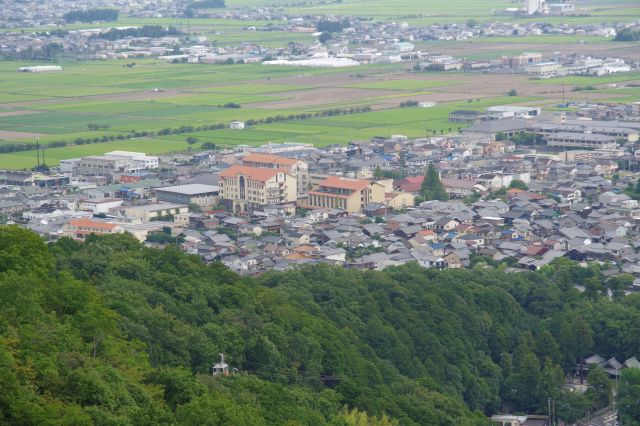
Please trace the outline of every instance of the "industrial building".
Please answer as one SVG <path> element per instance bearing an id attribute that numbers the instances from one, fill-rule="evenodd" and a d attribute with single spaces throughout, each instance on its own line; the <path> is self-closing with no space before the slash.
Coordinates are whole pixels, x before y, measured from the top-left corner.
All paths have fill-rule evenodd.
<path id="1" fill-rule="evenodd" d="M 68 170 L 70 166 L 74 173 L 89 175 L 100 175 L 130 173 L 136 173 L 145 170 L 157 169 L 159 164 L 158 157 L 148 156 L 143 153 L 123 151 L 112 151 L 100 156 L 89 156 L 78 159 L 80 160 L 73 159 L 61 164 L 61 170 Z"/>
<path id="2" fill-rule="evenodd" d="M 493 120 L 503 119 L 508 118 L 522 118 L 535 117 L 541 115 L 541 108 L 539 107 L 520 106 L 504 105 L 499 106 L 493 106 L 487 108 L 487 115 L 488 119 Z"/>
<path id="3" fill-rule="evenodd" d="M 53 188 L 69 185 L 69 177 L 61 175 L 46 175 L 41 173 L 26 171 L 4 170 L 0 170 L 0 183 L 4 185 L 19 186 L 37 186 L 45 188 Z"/>

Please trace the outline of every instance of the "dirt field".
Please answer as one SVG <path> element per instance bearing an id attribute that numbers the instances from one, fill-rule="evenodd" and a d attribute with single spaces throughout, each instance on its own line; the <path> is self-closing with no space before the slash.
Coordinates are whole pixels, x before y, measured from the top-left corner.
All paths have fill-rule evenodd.
<path id="1" fill-rule="evenodd" d="M 0 140 L 9 140 L 25 138 L 33 138 L 41 136 L 45 135 L 41 133 L 23 132 L 3 130 L 0 130 Z"/>
<path id="2" fill-rule="evenodd" d="M 291 92 L 280 92 L 279 95 L 289 98 L 283 100 L 254 103 L 249 105 L 258 108 L 291 109 L 310 106 L 338 104 L 345 102 L 356 102 L 361 99 L 397 94 L 397 91 L 387 90 L 378 90 L 331 87 L 323 87 L 314 89 L 293 91 Z"/>
<path id="3" fill-rule="evenodd" d="M 19 110 L 17 111 L 12 111 L 0 112 L 0 117 L 5 117 L 14 116 L 25 115 L 41 113 L 39 111 L 25 110 Z"/>

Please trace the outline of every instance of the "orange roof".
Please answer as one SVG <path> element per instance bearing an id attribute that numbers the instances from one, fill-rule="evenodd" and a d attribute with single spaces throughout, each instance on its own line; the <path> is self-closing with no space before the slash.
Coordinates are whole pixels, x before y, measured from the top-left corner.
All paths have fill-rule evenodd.
<path id="1" fill-rule="evenodd" d="M 369 186 L 370 181 L 359 179 L 348 178 L 337 176 L 329 176 L 323 181 L 319 183 L 319 185 L 325 187 L 345 189 L 352 190 L 362 190 Z"/>
<path id="2" fill-rule="evenodd" d="M 277 173 L 284 172 L 286 173 L 286 170 L 281 169 L 259 168 L 252 167 L 239 165 L 234 165 L 219 173 L 219 177 L 235 177 L 239 175 L 243 175 L 250 180 L 266 181 L 274 177 Z"/>
<path id="3" fill-rule="evenodd" d="M 108 223 L 90 220 L 91 219 L 71 219 L 69 222 L 70 225 L 76 227 L 89 227 L 97 229 L 108 230 L 113 230 L 118 225 L 114 224 Z"/>
<path id="4" fill-rule="evenodd" d="M 250 153 L 242 158 L 243 162 L 265 163 L 270 164 L 284 165 L 289 166 L 293 165 L 298 162 L 298 160 L 279 156 L 270 154 Z"/>

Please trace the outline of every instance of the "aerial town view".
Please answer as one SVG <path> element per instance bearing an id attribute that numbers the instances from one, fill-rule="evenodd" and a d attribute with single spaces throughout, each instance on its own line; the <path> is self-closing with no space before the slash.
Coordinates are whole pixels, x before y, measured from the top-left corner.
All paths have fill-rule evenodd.
<path id="1" fill-rule="evenodd" d="M 640 3 L 636 0 L 90 0 L 5 0 L 0 9 L 0 425 L 573 426 L 640 426 Z"/>

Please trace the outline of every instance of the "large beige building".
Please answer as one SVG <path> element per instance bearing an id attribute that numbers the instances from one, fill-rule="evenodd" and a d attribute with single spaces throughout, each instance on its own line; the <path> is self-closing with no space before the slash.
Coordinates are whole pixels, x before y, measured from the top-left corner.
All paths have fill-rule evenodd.
<path id="1" fill-rule="evenodd" d="M 309 207 L 334 208 L 344 210 L 351 213 L 361 212 L 364 207 L 370 203 L 384 203 L 385 199 L 385 186 L 379 183 L 366 180 L 341 177 L 339 176 L 329 176 L 310 191 L 309 190 L 308 203 Z"/>
<path id="2" fill-rule="evenodd" d="M 220 196 L 224 203 L 226 208 L 235 212 L 248 212 L 262 206 L 275 204 L 294 203 L 297 199 L 297 178 L 284 169 L 276 168 L 262 168 L 234 165 L 219 173 L 219 179 Z"/>
<path id="3" fill-rule="evenodd" d="M 250 167 L 263 168 L 269 168 L 284 169 L 290 174 L 296 177 L 297 181 L 297 190 L 298 194 L 304 193 L 310 188 L 310 184 L 308 168 L 308 164 L 304 161 L 297 159 L 284 157 L 276 155 L 259 153 L 250 153 L 242 158 L 242 165 Z"/>
<path id="4" fill-rule="evenodd" d="M 62 228 L 62 235 L 68 237 L 78 240 L 84 240 L 87 235 L 94 234 L 100 235 L 121 233 L 125 232 L 122 228 L 116 224 L 97 221 L 85 218 L 70 219 Z"/>

